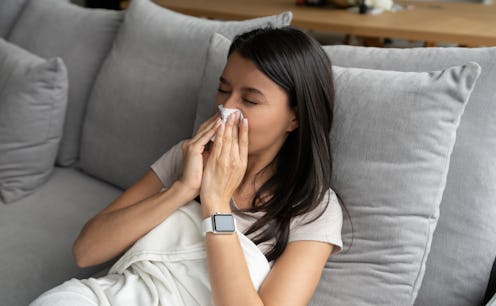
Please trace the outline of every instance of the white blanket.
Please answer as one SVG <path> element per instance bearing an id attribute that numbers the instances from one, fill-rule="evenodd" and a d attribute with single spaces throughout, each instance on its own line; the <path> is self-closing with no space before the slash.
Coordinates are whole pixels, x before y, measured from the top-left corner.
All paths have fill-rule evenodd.
<path id="1" fill-rule="evenodd" d="M 82 280 L 73 279 L 45 293 L 32 303 L 31 306 L 51 305 L 69 305 L 73 306 L 86 305 L 158 305 L 166 306 L 173 305 L 212 305 L 211 291 L 208 275 L 205 243 L 201 227 L 201 210 L 197 202 L 191 202 L 175 212 L 162 223 L 136 242 L 114 265 L 106 276 L 99 278 L 93 278 Z M 269 263 L 254 243 L 242 234 L 237 232 L 254 287 L 257 291 L 270 269 Z"/>

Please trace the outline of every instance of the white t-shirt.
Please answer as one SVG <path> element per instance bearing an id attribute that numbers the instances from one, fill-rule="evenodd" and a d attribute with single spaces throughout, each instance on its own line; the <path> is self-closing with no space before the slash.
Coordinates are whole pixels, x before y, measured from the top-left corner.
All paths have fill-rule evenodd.
<path id="1" fill-rule="evenodd" d="M 341 251 L 342 247 L 341 231 L 343 218 L 341 208 L 336 195 L 330 188 L 325 197 L 321 203 L 323 208 L 328 201 L 327 207 L 320 217 L 311 223 L 305 224 L 308 221 L 314 218 L 322 211 L 322 208 L 318 208 L 306 214 L 294 217 L 290 224 L 289 242 L 295 241 L 308 240 L 326 242 L 334 245 L 333 253 Z M 181 144 L 182 143 L 178 143 L 151 165 L 151 169 L 155 172 L 162 182 L 165 188 L 169 187 L 182 176 L 182 162 L 183 158 Z M 240 213 L 235 203 L 231 199 L 231 209 L 236 220 L 237 230 L 243 233 L 259 218 L 263 216 L 264 212 L 246 213 Z M 266 254 L 276 241 L 272 239 L 258 245 L 262 253 Z M 251 234 L 256 236 L 256 233 Z"/>

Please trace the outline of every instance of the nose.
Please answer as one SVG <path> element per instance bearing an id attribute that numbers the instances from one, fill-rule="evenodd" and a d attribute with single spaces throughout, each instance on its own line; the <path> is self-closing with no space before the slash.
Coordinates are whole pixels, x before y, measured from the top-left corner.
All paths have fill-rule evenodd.
<path id="1" fill-rule="evenodd" d="M 224 107 L 227 108 L 236 108 L 237 102 L 236 104 L 236 99 L 235 99 L 232 94 L 228 99 L 224 101 Z"/>
<path id="2" fill-rule="evenodd" d="M 224 102 L 223 104 L 225 108 L 238 108 L 239 105 L 237 96 L 235 93 L 232 93 Z"/>

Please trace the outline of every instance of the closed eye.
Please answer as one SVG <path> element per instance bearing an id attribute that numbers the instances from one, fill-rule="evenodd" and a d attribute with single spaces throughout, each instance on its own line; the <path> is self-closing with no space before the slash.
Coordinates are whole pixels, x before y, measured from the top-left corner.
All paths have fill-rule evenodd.
<path id="1" fill-rule="evenodd" d="M 246 99 L 243 99 L 243 103 L 244 101 L 245 103 L 255 105 L 259 103 Z"/>
<path id="2" fill-rule="evenodd" d="M 220 88 L 219 88 L 216 90 L 220 93 L 224 93 L 223 94 L 229 93 L 229 92 Z"/>

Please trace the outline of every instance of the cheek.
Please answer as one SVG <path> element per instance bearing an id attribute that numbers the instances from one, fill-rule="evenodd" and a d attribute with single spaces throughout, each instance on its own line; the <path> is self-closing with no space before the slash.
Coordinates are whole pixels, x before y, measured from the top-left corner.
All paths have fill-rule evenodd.
<path id="1" fill-rule="evenodd" d="M 248 120 L 249 124 L 249 139 L 250 147 L 258 147 L 263 146 L 277 142 L 280 139 L 286 136 L 286 131 L 287 127 L 286 120 L 280 116 L 276 115 L 269 115 L 262 113 L 257 115 L 249 112 L 245 112 L 245 116 Z"/>

